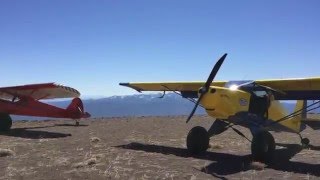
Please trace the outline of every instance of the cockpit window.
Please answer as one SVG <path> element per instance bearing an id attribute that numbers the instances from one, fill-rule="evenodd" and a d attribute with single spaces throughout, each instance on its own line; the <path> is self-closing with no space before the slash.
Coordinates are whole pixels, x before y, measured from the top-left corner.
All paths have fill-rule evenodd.
<path id="1" fill-rule="evenodd" d="M 249 80 L 245 80 L 247 81 L 228 81 L 230 82 L 226 83 L 226 87 L 232 90 L 234 89 L 238 89 L 255 94 L 256 96 L 261 97 L 265 96 L 269 93 L 266 90 L 266 88 L 262 86 L 260 86 L 253 81 Z"/>
<path id="2" fill-rule="evenodd" d="M 259 97 L 262 97 L 267 95 L 267 92 L 265 91 L 253 91 L 254 94 Z"/>

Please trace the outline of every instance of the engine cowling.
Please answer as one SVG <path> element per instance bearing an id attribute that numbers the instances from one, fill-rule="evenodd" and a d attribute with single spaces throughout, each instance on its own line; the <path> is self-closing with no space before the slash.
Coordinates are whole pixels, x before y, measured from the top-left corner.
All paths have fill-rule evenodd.
<path id="1" fill-rule="evenodd" d="M 209 115 L 220 119 L 227 119 L 231 116 L 234 115 L 239 112 L 248 111 L 249 107 L 250 99 L 251 95 L 247 92 L 241 90 L 235 89 L 231 89 L 223 87 L 219 87 L 211 86 L 208 92 L 204 96 L 200 103 L 206 110 Z"/>

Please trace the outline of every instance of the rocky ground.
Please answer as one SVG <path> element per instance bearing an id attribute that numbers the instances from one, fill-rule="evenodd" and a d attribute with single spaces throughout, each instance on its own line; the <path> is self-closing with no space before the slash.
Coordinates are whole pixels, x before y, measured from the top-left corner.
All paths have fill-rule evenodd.
<path id="1" fill-rule="evenodd" d="M 198 156 L 190 156 L 186 150 L 185 139 L 188 132 L 192 127 L 199 125 L 209 128 L 213 120 L 206 116 L 196 116 L 191 123 L 186 124 L 184 115 L 173 117 L 135 117 L 113 118 L 89 119 L 81 121 L 81 126 L 75 127 L 74 122 L 69 120 L 23 121 L 15 122 L 10 133 L 0 135 L 0 179 L 193 179 L 211 179 L 216 178 L 227 179 L 317 179 L 320 175 L 320 143 L 319 132 L 308 129 L 302 134 L 310 139 L 313 146 L 307 149 L 302 149 L 299 144 L 300 140 L 296 134 L 284 133 L 273 133 L 278 144 L 273 164 L 267 165 L 256 162 L 252 162 L 250 154 L 250 142 L 231 130 L 212 138 L 210 142 L 211 147 L 207 152 Z M 250 133 L 244 127 L 239 129 L 251 138 Z"/>

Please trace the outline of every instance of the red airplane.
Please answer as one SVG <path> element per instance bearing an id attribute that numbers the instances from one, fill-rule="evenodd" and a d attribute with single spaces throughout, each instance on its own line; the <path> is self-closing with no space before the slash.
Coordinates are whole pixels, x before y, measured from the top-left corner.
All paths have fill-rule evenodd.
<path id="1" fill-rule="evenodd" d="M 80 125 L 78 119 L 90 117 L 90 113 L 84 112 L 83 104 L 80 98 L 79 99 L 80 93 L 76 90 L 69 87 L 60 85 L 53 83 L 47 83 L 43 84 L 35 84 L 19 86 L 7 87 L 0 88 L 0 132 L 9 131 L 12 125 L 12 120 L 10 114 L 14 115 L 35 116 L 41 117 L 64 118 L 70 118 L 76 120 L 76 125 Z M 61 108 L 41 102 L 38 100 L 54 99 L 56 98 L 74 98 L 70 104 L 66 109 Z"/>

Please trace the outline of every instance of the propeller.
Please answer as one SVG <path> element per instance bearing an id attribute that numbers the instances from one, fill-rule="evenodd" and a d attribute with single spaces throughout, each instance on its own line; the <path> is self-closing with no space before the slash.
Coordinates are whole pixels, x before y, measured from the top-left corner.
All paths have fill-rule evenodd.
<path id="1" fill-rule="evenodd" d="M 201 87 L 199 91 L 200 95 L 194 107 L 186 121 L 187 124 L 190 121 L 194 114 L 199 104 L 204 96 L 208 91 L 210 87 L 211 83 L 212 83 L 216 75 L 224 61 L 227 55 L 228 54 L 224 54 L 217 62 L 213 68 L 206 82 L 203 87 Z"/>

